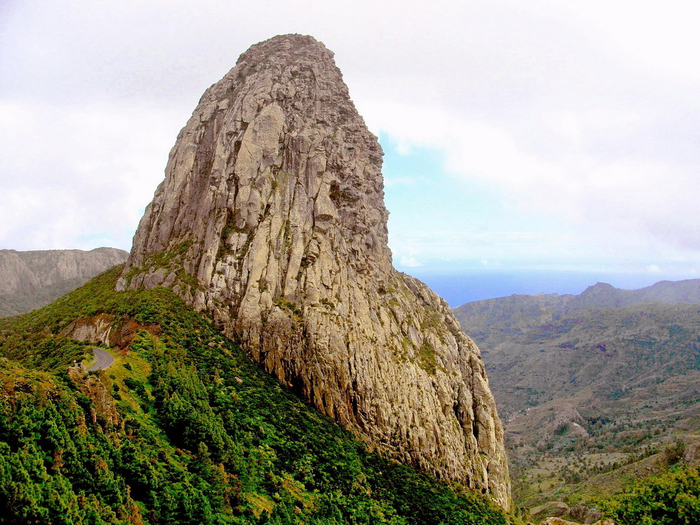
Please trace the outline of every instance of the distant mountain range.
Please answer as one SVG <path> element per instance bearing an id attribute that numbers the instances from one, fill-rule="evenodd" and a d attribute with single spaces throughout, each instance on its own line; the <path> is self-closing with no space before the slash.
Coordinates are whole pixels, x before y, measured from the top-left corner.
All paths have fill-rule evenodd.
<path id="1" fill-rule="evenodd" d="M 128 256 L 128 252 L 113 248 L 98 248 L 90 251 L 74 250 L 52 250 L 30 251 L 0 250 L 0 317 L 20 314 L 47 304 L 83 284 L 96 275 L 116 265 L 124 262 Z"/>
<path id="2" fill-rule="evenodd" d="M 480 347 L 499 412 L 504 420 L 517 502 L 538 506 L 548 499 L 562 500 L 566 491 L 588 493 L 615 488 L 614 475 L 631 476 L 627 471 L 613 469 L 610 465 L 631 463 L 641 451 L 661 451 L 679 438 L 688 446 L 688 462 L 700 462 L 698 431 L 700 427 L 700 280 L 666 281 L 639 290 L 627 291 L 600 282 L 578 295 L 519 295 L 468 303 L 453 310 L 463 329 Z M 605 480 L 594 477 L 601 471 L 607 471 Z M 650 473 L 647 463 L 643 475 Z"/>
<path id="3" fill-rule="evenodd" d="M 589 287 L 579 295 L 540 294 L 536 295 L 517 295 L 468 303 L 454 309 L 455 314 L 465 332 L 479 341 L 507 334 L 512 335 L 562 318 L 577 311 L 589 308 L 621 307 L 650 302 L 669 304 L 685 303 L 692 304 L 700 304 L 700 279 L 678 281 L 663 281 L 648 287 L 636 290 L 622 290 L 605 283 L 599 283 Z"/>
<path id="4" fill-rule="evenodd" d="M 674 282 L 663 281 L 647 288 L 630 291 L 617 289 L 608 284 L 598 283 L 578 295 L 541 294 L 532 296 L 520 295 L 467 303 L 454 310 L 463 330 L 475 340 L 481 349 L 493 390 L 500 404 L 499 409 L 504 416 L 512 416 L 528 407 L 539 405 L 558 397 L 573 395 L 584 389 L 591 389 L 596 394 L 610 397 L 650 382 L 656 384 L 676 376 L 699 373 L 700 367 L 700 279 Z"/>

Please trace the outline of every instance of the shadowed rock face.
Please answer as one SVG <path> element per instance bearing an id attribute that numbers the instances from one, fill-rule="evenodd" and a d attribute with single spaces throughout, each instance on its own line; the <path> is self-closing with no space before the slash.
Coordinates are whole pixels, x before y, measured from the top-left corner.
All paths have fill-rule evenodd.
<path id="1" fill-rule="evenodd" d="M 380 453 L 490 494 L 501 505 L 508 508 L 510 490 L 502 430 L 477 346 L 462 333 L 447 304 L 421 282 L 394 270 L 387 242 L 387 212 L 383 204 L 382 150 L 354 107 L 331 52 L 311 37 L 288 34 L 257 44 L 241 56 L 235 68 L 206 91 L 171 152 L 164 182 L 160 185 L 139 226 L 119 288 L 170 286 L 188 303 L 211 314 L 228 335 L 239 341 L 254 359 L 324 413 L 332 417 Z"/>

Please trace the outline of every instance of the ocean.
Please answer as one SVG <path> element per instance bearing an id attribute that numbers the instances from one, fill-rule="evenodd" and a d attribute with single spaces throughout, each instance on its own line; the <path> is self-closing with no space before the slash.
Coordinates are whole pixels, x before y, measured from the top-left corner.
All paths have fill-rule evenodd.
<path id="1" fill-rule="evenodd" d="M 488 271 L 454 272 L 447 273 L 422 271 L 418 268 L 404 271 L 424 282 L 444 299 L 453 308 L 469 302 L 518 294 L 533 295 L 542 293 L 573 294 L 580 294 L 588 287 L 602 281 L 622 289 L 637 289 L 652 285 L 663 280 L 680 280 L 676 278 L 652 273 L 639 274 L 592 272 L 540 271 L 514 271 L 506 272 Z"/>

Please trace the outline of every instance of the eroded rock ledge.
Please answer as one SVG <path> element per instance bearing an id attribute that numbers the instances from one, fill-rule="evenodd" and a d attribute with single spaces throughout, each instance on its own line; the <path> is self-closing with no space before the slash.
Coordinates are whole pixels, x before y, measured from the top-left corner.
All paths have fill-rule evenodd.
<path id="1" fill-rule="evenodd" d="M 241 56 L 235 68 L 206 91 L 171 152 L 164 182 L 160 185 L 139 226 L 119 288 L 169 286 L 195 308 L 212 313 L 217 323 L 271 373 L 381 453 L 489 494 L 503 507 L 509 508 L 510 490 L 502 429 L 477 346 L 463 334 L 445 302 L 422 283 L 393 269 L 387 241 L 387 212 L 383 203 L 382 150 L 354 107 L 331 52 L 311 37 L 288 34 L 257 44 Z"/>

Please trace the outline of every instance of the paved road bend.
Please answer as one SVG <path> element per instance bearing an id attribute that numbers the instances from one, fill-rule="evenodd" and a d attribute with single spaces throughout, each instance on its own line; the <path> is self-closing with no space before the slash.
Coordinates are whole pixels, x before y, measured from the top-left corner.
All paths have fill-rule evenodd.
<path id="1" fill-rule="evenodd" d="M 109 353 L 103 349 L 95 347 L 93 347 L 93 351 L 96 361 L 93 365 L 88 368 L 88 371 L 93 371 L 105 369 L 112 365 L 114 361 L 114 357 Z"/>

